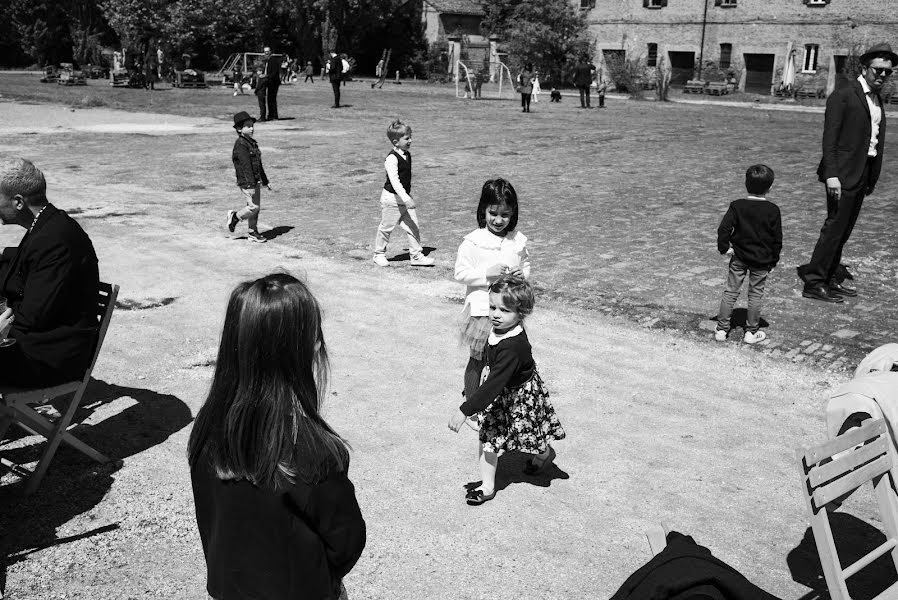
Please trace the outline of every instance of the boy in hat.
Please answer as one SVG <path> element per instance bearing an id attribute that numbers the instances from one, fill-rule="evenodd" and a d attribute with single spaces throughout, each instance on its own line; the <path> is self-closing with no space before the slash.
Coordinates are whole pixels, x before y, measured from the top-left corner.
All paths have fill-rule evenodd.
<path id="1" fill-rule="evenodd" d="M 872 47 L 860 57 L 862 68 L 858 78 L 835 90 L 827 99 L 824 126 L 821 161 L 817 171 L 819 180 L 824 183 L 827 194 L 827 215 L 809 264 L 798 267 L 798 275 L 804 282 L 803 297 L 833 303 L 843 303 L 843 298 L 857 296 L 857 290 L 843 285 L 844 278 L 852 278 L 840 265 L 843 248 L 851 234 L 865 197 L 873 192 L 882 168 L 886 127 L 886 117 L 880 92 L 898 62 L 898 57 L 887 43 L 881 43 Z"/>
<path id="2" fill-rule="evenodd" d="M 238 134 L 238 138 L 233 148 L 232 159 L 236 172 L 237 184 L 243 196 L 246 206 L 239 210 L 229 210 L 227 217 L 227 226 L 229 231 L 233 233 L 238 223 L 243 220 L 247 220 L 249 229 L 248 240 L 255 242 L 263 243 L 267 241 L 259 232 L 257 227 L 261 196 L 261 186 L 265 185 L 270 191 L 272 189 L 262 165 L 261 154 L 258 144 L 253 138 L 255 118 L 251 117 L 247 112 L 243 111 L 234 114 L 234 127 Z"/>

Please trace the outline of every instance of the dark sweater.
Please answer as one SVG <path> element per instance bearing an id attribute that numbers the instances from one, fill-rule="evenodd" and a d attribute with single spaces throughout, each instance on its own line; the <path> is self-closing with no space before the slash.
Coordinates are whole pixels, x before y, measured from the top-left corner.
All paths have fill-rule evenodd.
<path id="1" fill-rule="evenodd" d="M 486 351 L 487 364 L 490 368 L 488 377 L 473 394 L 460 406 L 460 410 L 467 416 L 486 409 L 505 388 L 513 388 L 518 387 L 525 383 L 532 377 L 535 367 L 530 344 L 525 331 L 518 334 L 501 340 L 495 345 L 487 344 Z"/>
<path id="2" fill-rule="evenodd" d="M 782 236 L 781 215 L 778 206 L 768 200 L 740 199 L 731 203 L 719 226 L 717 243 L 719 252 L 724 255 L 732 244 L 736 257 L 751 267 L 771 269 L 778 263 L 782 246 Z"/>
<path id="3" fill-rule="evenodd" d="M 203 454 L 191 470 L 197 522 L 207 566 L 207 591 L 215 600 L 335 600 L 339 597 L 341 580 L 352 568 L 360 557 L 366 541 L 366 527 L 356 500 L 353 486 L 345 473 L 338 473 L 314 485 L 297 483 L 288 489 L 279 491 L 259 487 L 245 480 L 221 480 L 216 477 Z"/>
<path id="4" fill-rule="evenodd" d="M 412 158 L 410 152 L 406 152 L 404 157 L 395 151 L 390 152 L 397 157 L 399 180 L 406 193 L 411 194 L 411 180 Z M 395 194 L 397 193 L 387 176 L 386 181 L 384 185 L 384 189 L 389 192 Z"/>

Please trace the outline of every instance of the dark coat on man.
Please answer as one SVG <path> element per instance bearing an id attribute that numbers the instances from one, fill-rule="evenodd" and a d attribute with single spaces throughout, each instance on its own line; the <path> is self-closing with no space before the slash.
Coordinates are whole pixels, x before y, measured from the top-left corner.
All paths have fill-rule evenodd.
<path id="1" fill-rule="evenodd" d="M 97 336 L 97 305 L 99 290 L 98 260 L 89 237 L 71 217 L 51 204 L 46 204 L 31 231 L 24 236 L 19 246 L 6 248 L 0 258 L 0 294 L 7 298 L 9 306 L 13 310 L 14 322 L 8 337 L 15 338 L 14 351 L 22 356 L 39 379 L 30 383 L 36 385 L 50 385 L 82 378 L 91 360 Z M 13 374 L 4 371 L 9 367 L 0 361 L 0 382 L 16 381 Z"/>
<path id="2" fill-rule="evenodd" d="M 578 87 L 587 87 L 591 85 L 594 76 L 593 75 L 596 70 L 595 65 L 586 61 L 581 61 L 575 66 L 574 73 L 574 84 Z"/>
<path id="3" fill-rule="evenodd" d="M 836 90 L 827 98 L 823 138 L 823 155 L 817 171 L 820 181 L 825 182 L 827 178 L 838 176 L 842 189 L 853 189 L 861 179 L 867 161 L 871 132 L 870 111 L 863 88 L 860 82 L 855 79 Z M 882 110 L 882 117 L 880 122 L 876 156 L 871 165 L 867 184 L 869 192 L 875 186 L 881 171 L 885 138 L 886 120 L 885 110 Z"/>

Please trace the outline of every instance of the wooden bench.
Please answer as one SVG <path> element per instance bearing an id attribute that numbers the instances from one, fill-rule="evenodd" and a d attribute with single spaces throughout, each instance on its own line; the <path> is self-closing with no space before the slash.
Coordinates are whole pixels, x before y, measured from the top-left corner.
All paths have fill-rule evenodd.
<path id="1" fill-rule="evenodd" d="M 704 90 L 704 94 L 720 96 L 724 95 L 729 93 L 729 89 L 726 82 L 711 82 L 707 84 Z"/>
<path id="2" fill-rule="evenodd" d="M 685 85 L 682 93 L 693 94 L 700 94 L 704 93 L 705 87 L 705 82 L 700 80 L 688 80 Z"/>
<path id="3" fill-rule="evenodd" d="M 825 90 L 821 88 L 819 89 L 800 89 L 795 92 L 795 96 L 797 99 L 818 98 L 825 98 Z"/>

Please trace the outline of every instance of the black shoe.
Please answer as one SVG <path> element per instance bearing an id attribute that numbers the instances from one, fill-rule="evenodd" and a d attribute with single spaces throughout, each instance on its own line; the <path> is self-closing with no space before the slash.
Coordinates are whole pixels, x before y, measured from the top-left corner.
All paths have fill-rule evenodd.
<path id="1" fill-rule="evenodd" d="M 843 303 L 843 297 L 831 293 L 828 287 L 822 284 L 817 284 L 810 286 L 805 286 L 802 293 L 802 297 L 833 303 Z"/>
<path id="2" fill-rule="evenodd" d="M 847 287 L 833 280 L 834 281 L 830 281 L 829 290 L 833 295 L 837 295 L 847 297 L 853 297 L 857 296 L 857 290 L 853 288 Z"/>

